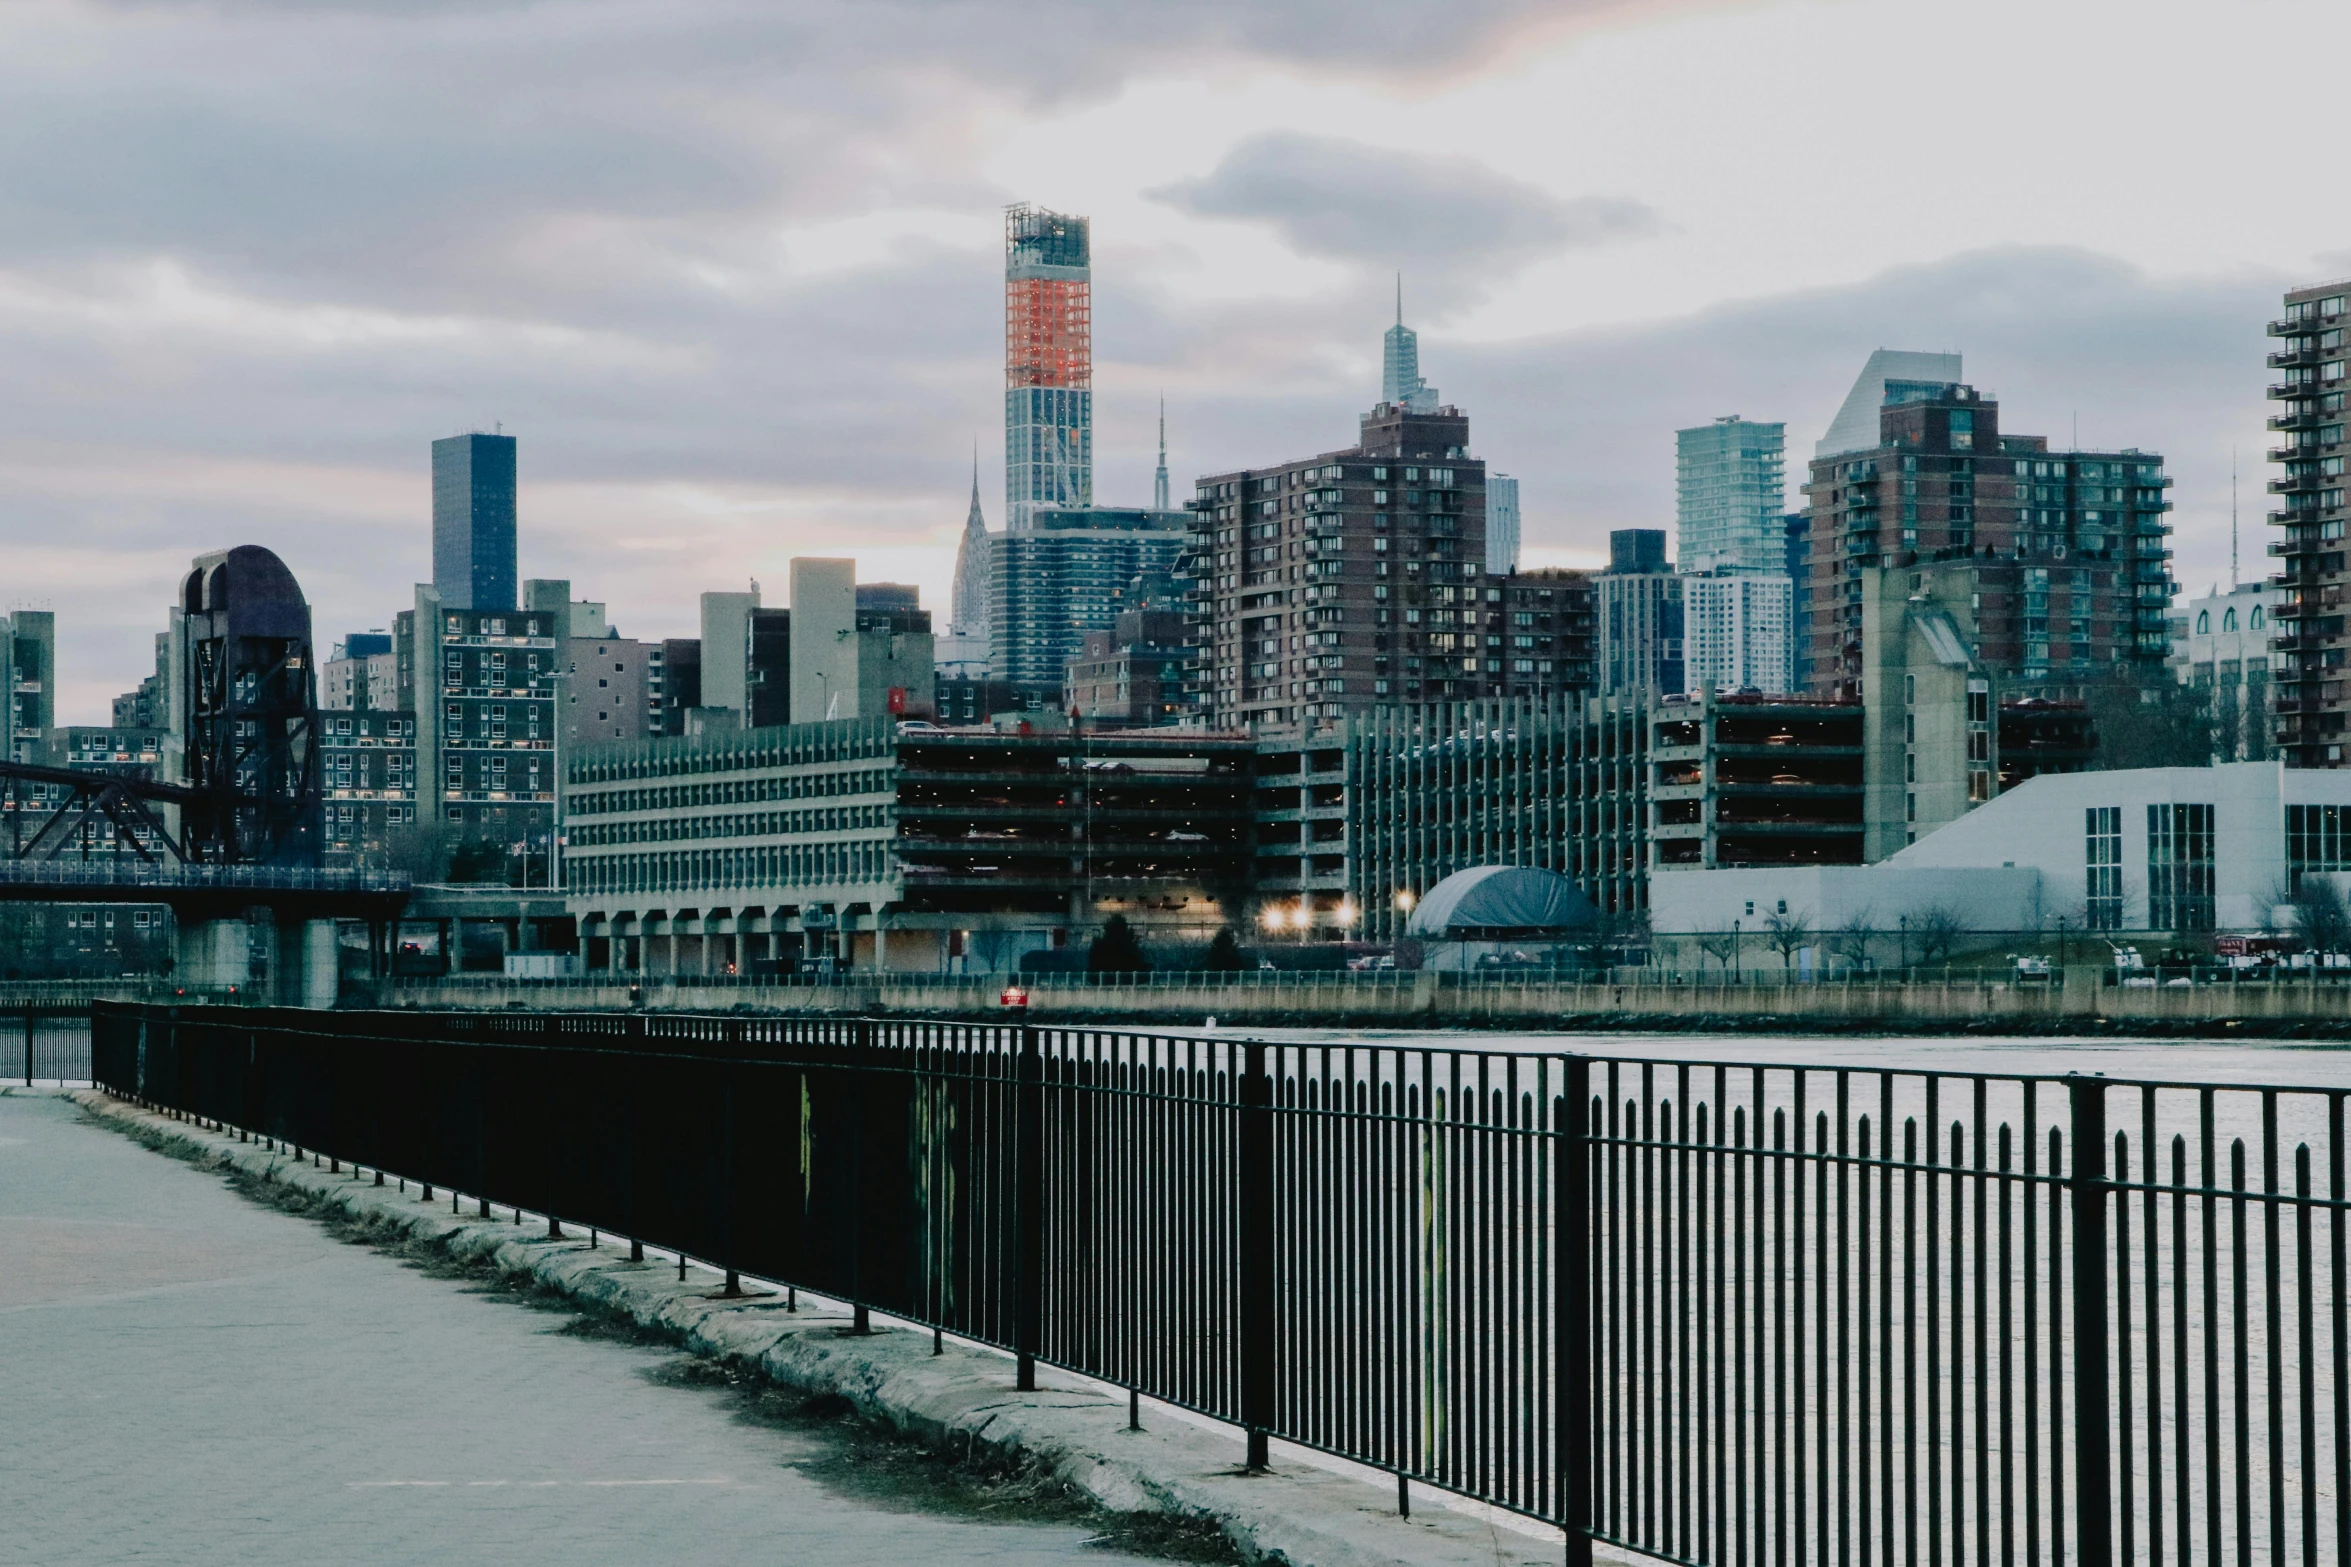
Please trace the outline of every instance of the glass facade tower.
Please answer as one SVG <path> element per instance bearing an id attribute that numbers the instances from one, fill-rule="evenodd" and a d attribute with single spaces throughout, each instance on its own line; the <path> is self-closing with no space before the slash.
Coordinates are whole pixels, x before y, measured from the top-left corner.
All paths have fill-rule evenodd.
<path id="1" fill-rule="evenodd" d="M 1014 532 L 1028 531 L 1040 509 L 1081 509 L 1092 505 L 1090 291 L 1090 233 L 1088 220 L 1022 204 L 1006 210 L 1005 330 L 1007 527 Z"/>
<path id="2" fill-rule="evenodd" d="M 444 608 L 510 612 L 517 607 L 516 439 L 498 434 L 470 433 L 433 441 L 433 581 Z"/>
<path id="3" fill-rule="evenodd" d="M 1769 574 L 1784 573 L 1786 560 L 1784 450 L 1784 423 L 1754 423 L 1732 415 L 1677 433 L 1677 558 L 1682 570 Z"/>

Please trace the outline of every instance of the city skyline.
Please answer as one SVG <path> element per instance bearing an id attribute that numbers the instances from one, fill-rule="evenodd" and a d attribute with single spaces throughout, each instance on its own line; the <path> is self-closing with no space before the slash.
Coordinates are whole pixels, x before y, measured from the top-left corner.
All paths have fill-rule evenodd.
<path id="1" fill-rule="evenodd" d="M 2113 39 L 2088 5 L 2035 8 L 2033 61 L 1996 50 L 2000 6 L 1980 36 L 1908 57 L 1931 94 L 1998 60 L 2020 111 L 1991 125 L 1985 167 L 1921 187 L 1892 178 L 1899 148 L 1867 146 L 1808 116 L 1767 115 L 1755 152 L 1783 172 L 1759 182 L 1625 99 L 1664 80 L 1748 102 L 1771 61 L 1855 59 L 1916 42 L 1897 6 L 1631 6 L 1543 20 L 1504 4 L 1446 19 L 1374 7 L 1343 45 L 1241 10 L 1122 20 L 1015 66 L 970 30 L 998 22 L 980 6 L 893 64 L 883 22 L 829 22 L 805 66 L 760 65 L 758 26 L 687 8 L 566 39 L 563 73 L 535 61 L 551 35 L 510 15 L 277 17 L 259 49 L 247 14 L 66 5 L 0 22 L 46 138 L 70 158 L 21 168 L 0 269 L 0 388 L 16 433 L 0 447 L 0 534 L 13 558 L 0 609 L 37 602 L 59 613 L 60 716 L 91 717 L 144 673 L 144 649 L 185 554 L 252 538 L 279 550 L 313 590 L 324 636 L 378 626 L 429 571 L 426 441 L 497 420 L 528 443 L 520 569 L 575 580 L 634 635 L 685 633 L 701 589 L 778 571 L 792 554 L 855 553 L 865 575 L 917 582 L 943 612 L 976 427 L 989 478 L 999 475 L 1001 206 L 1026 198 L 1094 220 L 1097 494 L 1114 505 L 1149 495 L 1159 394 L 1167 393 L 1173 483 L 1315 447 L 1371 386 L 1400 268 L 1426 376 L 1478 416 L 1479 455 L 1526 480 L 1526 564 L 1598 564 L 1611 527 L 1663 525 L 1671 509 L 1671 433 L 1734 407 L 1817 440 L 1859 360 L 1876 347 L 1954 348 L 2021 427 L 2164 450 L 2176 476 L 2182 585 L 2226 579 L 2228 454 L 2262 448 L 2261 364 L 2244 343 L 2284 289 L 2351 269 L 2333 235 L 2250 152 L 2273 39 L 2289 25 L 2316 48 L 2351 24 L 2315 6 Z M 2165 201 L 2076 199 L 2047 146 L 2110 152 L 2124 122 L 2137 156 L 2178 156 Z M 432 82 L 454 53 L 541 107 L 547 138 L 476 134 Z M 277 199 L 193 209 L 140 173 L 227 147 Z M 675 89 L 736 106 L 808 101 L 806 70 L 830 75 L 823 101 L 871 95 L 872 114 L 759 121 L 782 161 Z M 2121 114 L 2133 81 L 2185 65 L 2190 47 L 2211 88 L 2158 127 Z M 1823 213 L 1811 169 L 1885 185 L 1872 216 Z M 325 81 L 352 110 L 332 145 L 283 136 Z M 590 111 L 620 84 L 638 91 L 624 156 Z M 2131 67 L 2075 81 L 2064 62 L 2093 47 Z M 840 151 L 829 183 L 790 172 Z M 1539 149 L 1587 143 L 1606 152 L 1558 161 Z"/>

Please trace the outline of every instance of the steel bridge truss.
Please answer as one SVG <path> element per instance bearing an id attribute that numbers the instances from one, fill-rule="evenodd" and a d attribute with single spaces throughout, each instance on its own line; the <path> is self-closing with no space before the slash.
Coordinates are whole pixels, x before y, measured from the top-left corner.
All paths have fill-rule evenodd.
<path id="1" fill-rule="evenodd" d="M 57 860 L 76 850 L 86 859 L 103 844 L 107 850 L 127 851 L 148 864 L 159 864 L 158 847 L 180 865 L 190 862 L 186 851 L 153 807 L 189 804 L 197 798 L 196 791 L 116 773 L 79 771 L 0 761 L 0 859 L 15 861 Z"/>

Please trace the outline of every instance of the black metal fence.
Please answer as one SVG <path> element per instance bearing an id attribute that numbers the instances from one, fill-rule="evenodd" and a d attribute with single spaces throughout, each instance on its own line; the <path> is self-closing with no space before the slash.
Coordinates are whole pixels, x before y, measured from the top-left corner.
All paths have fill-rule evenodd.
<path id="1" fill-rule="evenodd" d="M 1571 1561 L 1598 1539 L 1669 1561 L 1842 1567 L 2343 1561 L 2351 1534 L 2344 1091 L 1613 1060 L 1468 1049 L 1287 1044 L 1013 1025 L 660 1016 L 323 1014 L 100 1006 L 96 1074 L 110 1090 L 434 1184 L 592 1225 L 1012 1350 L 1027 1384 L 1041 1359 L 1243 1426 L 1255 1461 L 1279 1437 L 1566 1527 Z"/>
<path id="2" fill-rule="evenodd" d="M 0 1004 L 0 1084 L 15 1082 L 30 1086 L 37 1082 L 73 1085 L 94 1083 L 90 1006 L 30 1003 Z"/>

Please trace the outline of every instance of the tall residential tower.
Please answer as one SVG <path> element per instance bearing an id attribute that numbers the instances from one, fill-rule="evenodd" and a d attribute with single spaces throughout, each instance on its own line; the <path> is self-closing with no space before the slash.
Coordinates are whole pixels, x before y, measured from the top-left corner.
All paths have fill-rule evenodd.
<path id="1" fill-rule="evenodd" d="M 37 764 L 42 758 L 46 731 L 56 725 L 55 628 L 53 612 L 22 610 L 0 616 L 0 760 Z"/>
<path id="2" fill-rule="evenodd" d="M 1937 383 L 1885 376 L 1875 355 L 1846 405 L 1877 397 L 1878 436 L 1859 448 L 1843 414 L 1810 466 L 1806 643 L 1798 652 L 1799 689 L 1818 697 L 1862 698 L 1866 571 L 1879 566 L 1908 568 L 1954 560 L 1973 573 L 1974 655 L 2013 696 L 2078 697 L 2091 684 L 2164 678 L 2171 583 L 2163 459 L 2152 451 L 2053 451 L 2046 437 L 2006 434 L 1995 402 L 1965 383 Z"/>
<path id="3" fill-rule="evenodd" d="M 1090 247 L 1088 220 L 1022 204 L 1006 209 L 1005 329 L 1007 529 L 1026 532 L 1039 510 L 1082 508 L 1092 505 Z"/>
<path id="4" fill-rule="evenodd" d="M 2335 284 L 2293 290 L 2286 295 L 2284 315 L 2267 326 L 2275 342 L 2267 364 L 2280 374 L 2267 393 L 2278 405 L 2267 423 L 2281 438 L 2271 455 L 2282 467 L 2267 488 L 2282 499 L 2268 519 L 2283 535 L 2270 548 L 2281 557 L 2280 600 L 2272 611 L 2278 667 L 2274 676 L 2278 753 L 2290 767 L 2342 767 L 2351 703 L 2344 697 L 2345 629 L 2346 491 L 2344 477 L 2347 373 L 2346 319 L 2351 287 Z"/>
<path id="5" fill-rule="evenodd" d="M 1776 575 L 1785 571 L 1784 424 L 1751 422 L 1734 415 L 1677 432 L 1677 561 L 1684 572 L 1732 570 L 1744 574 Z"/>

